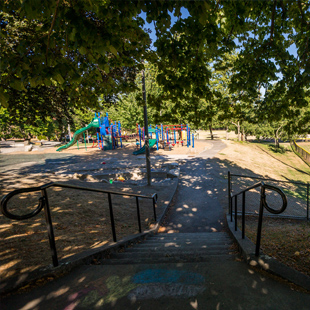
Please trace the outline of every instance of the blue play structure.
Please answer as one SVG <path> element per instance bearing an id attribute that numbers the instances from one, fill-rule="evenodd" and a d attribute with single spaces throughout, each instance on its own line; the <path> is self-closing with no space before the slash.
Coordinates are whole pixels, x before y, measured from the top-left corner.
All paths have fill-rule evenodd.
<path id="1" fill-rule="evenodd" d="M 99 122 L 99 126 L 97 129 L 97 147 L 103 150 L 110 150 L 118 148 L 116 147 L 121 147 L 122 149 L 122 143 L 121 124 L 120 122 L 116 122 L 114 123 L 109 121 L 108 114 L 107 112 L 105 117 L 100 117 L 100 113 L 99 112 L 97 117 L 96 112 L 95 114 L 95 118 L 98 117 Z"/>

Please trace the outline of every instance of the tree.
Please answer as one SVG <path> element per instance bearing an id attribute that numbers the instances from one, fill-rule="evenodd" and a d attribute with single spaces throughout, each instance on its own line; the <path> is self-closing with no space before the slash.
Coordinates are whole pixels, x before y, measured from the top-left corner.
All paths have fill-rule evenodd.
<path id="1" fill-rule="evenodd" d="M 0 2 L 1 18 L 1 68 L 0 102 L 7 105 L 9 100 L 8 86 L 20 92 L 30 86 L 54 86 L 67 93 L 71 100 L 92 108 L 97 104 L 97 97 L 102 94 L 106 102 L 116 101 L 118 96 L 136 90 L 135 76 L 143 67 L 143 59 L 157 64 L 159 71 L 157 82 L 176 107 L 180 107 L 190 92 L 200 99 L 210 100 L 212 96 L 210 81 L 212 76 L 212 70 L 208 64 L 222 58 L 234 49 L 239 47 L 240 53 L 232 65 L 233 74 L 230 89 L 231 93 L 244 92 L 250 98 L 258 98 L 260 88 L 273 88 L 273 92 L 264 98 L 264 102 L 271 105 L 280 98 L 285 90 L 283 105 L 273 110 L 273 114 L 279 113 L 279 109 L 286 108 L 289 104 L 297 108 L 304 108 L 310 91 L 304 88 L 309 85 L 309 40 L 310 18 L 309 2 L 273 0 L 263 1 L 219 1 L 215 0 L 197 1 L 164 1 L 72 0 L 42 1 L 33 0 L 11 1 Z M 156 54 L 149 52 L 150 37 L 147 31 L 143 29 L 144 21 L 137 15 L 142 12 L 146 12 L 146 21 L 154 22 L 157 39 L 154 45 L 157 49 Z M 296 46 L 297 55 L 291 55 L 287 49 L 291 46 Z M 171 24 L 171 15 L 178 19 Z M 188 14 L 180 14 L 181 9 L 186 10 Z M 197 99 L 190 102 L 195 107 Z"/>
<path id="2" fill-rule="evenodd" d="M 10 1 L 1 2 L 0 6 L 1 28 L 0 42 L 2 47 L 1 52 L 1 73 L 0 102 L 7 105 L 10 95 L 6 90 L 6 85 L 20 92 L 30 85 L 31 87 L 56 85 L 60 90 L 69 89 L 68 94 L 76 100 L 81 100 L 82 105 L 96 106 L 98 94 L 104 94 L 108 99 L 122 92 L 127 92 L 135 88 L 134 82 L 136 71 L 142 67 L 140 63 L 150 41 L 148 35 L 142 28 L 143 20 L 136 15 L 141 10 L 133 6 L 133 2 L 128 3 L 117 1 L 33 1 L 20 2 Z"/>

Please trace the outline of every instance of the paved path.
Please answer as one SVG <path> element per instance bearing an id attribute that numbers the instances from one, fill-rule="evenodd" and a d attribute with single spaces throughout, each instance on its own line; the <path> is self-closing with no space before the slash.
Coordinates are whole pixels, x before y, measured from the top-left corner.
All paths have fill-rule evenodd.
<path id="1" fill-rule="evenodd" d="M 218 200 L 219 189 L 218 176 L 214 175 L 211 164 L 206 160 L 212 157 L 225 148 L 225 144 L 220 141 L 211 141 L 212 147 L 202 153 L 198 157 L 184 161 L 181 170 L 178 189 L 176 195 L 174 207 L 165 222 L 166 226 L 166 232 L 215 232 L 222 231 L 224 224 L 224 211 Z"/>
<path id="2" fill-rule="evenodd" d="M 233 254 L 227 254 L 230 258 L 216 259 L 211 259 L 200 262 L 143 263 L 139 264 L 110 265 L 106 264 L 81 266 L 68 275 L 39 288 L 33 290 L 29 293 L 9 297 L 1 302 L 1 310 L 8 309 L 12 310 L 17 309 L 62 309 L 66 310 L 83 309 L 137 309 L 141 310 L 186 309 L 214 309 L 218 310 L 227 309 L 310 309 L 310 295 L 292 290 L 287 285 L 272 279 L 251 269 L 244 263 L 235 258 Z M 221 149 L 222 145 L 215 141 L 211 150 L 205 152 L 200 159 L 186 160 L 181 167 L 180 188 L 173 209 L 166 221 L 167 229 L 178 231 L 180 236 L 195 233 L 200 236 L 206 234 L 214 236 L 226 234 L 223 230 L 223 210 L 217 201 L 216 182 L 212 174 L 212 168 L 209 164 L 208 154 L 213 156 L 215 152 Z M 163 236 L 170 234 L 159 234 Z"/>

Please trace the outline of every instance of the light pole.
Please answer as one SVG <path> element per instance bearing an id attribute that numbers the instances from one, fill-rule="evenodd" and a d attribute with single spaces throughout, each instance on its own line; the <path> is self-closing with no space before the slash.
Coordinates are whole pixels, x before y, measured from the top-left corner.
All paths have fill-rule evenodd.
<path id="1" fill-rule="evenodd" d="M 147 183 L 149 187 L 151 184 L 151 176 L 150 157 L 149 143 L 148 128 L 147 109 L 146 89 L 145 86 L 145 74 L 143 69 L 142 72 L 142 89 L 144 104 L 144 119 L 145 137 L 145 141 L 146 159 L 147 179 Z"/>

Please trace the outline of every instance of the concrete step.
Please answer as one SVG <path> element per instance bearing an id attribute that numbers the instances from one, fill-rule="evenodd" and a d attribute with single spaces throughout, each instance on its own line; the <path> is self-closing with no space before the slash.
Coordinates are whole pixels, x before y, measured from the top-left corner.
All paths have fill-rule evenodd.
<path id="1" fill-rule="evenodd" d="M 205 249 L 199 250 L 190 250 L 188 251 L 183 249 L 177 250 L 178 249 L 169 250 L 165 250 L 161 249 L 154 252 L 154 250 L 148 251 L 127 251 L 123 252 L 113 253 L 110 256 L 110 258 L 116 258 L 120 259 L 127 258 L 135 258 L 139 257 L 148 258 L 173 257 L 182 256 L 191 257 L 197 256 L 220 255 L 229 255 L 229 250 L 227 249 L 219 249 L 209 250 Z"/>
<path id="2" fill-rule="evenodd" d="M 230 261 L 234 260 L 234 256 L 228 255 L 218 255 L 198 256 L 194 256 L 196 257 L 183 255 L 176 257 L 173 256 L 169 257 L 146 257 L 140 258 L 142 257 L 130 258 L 126 257 L 122 258 L 114 258 L 102 260 L 99 263 L 103 265 L 120 265 L 141 264 L 147 264 L 170 263 L 178 263 L 211 262 L 217 262 Z"/>
<path id="3" fill-rule="evenodd" d="M 215 240 L 202 240 L 195 239 L 197 240 L 191 239 L 180 239 L 176 240 L 172 239 L 161 239 L 163 240 L 155 239 L 146 239 L 144 242 L 139 244 L 139 245 L 146 244 L 159 244 L 157 245 L 164 244 L 170 244 L 189 245 L 191 244 L 196 245 L 207 245 L 226 244 L 232 244 L 232 240 L 231 239 Z"/>
<path id="4" fill-rule="evenodd" d="M 216 261 L 219 259 L 233 259 L 233 255 L 229 254 L 232 241 L 226 233 L 176 233 L 170 234 L 163 233 L 149 236 L 144 240 L 136 244 L 133 244 L 116 252 L 111 253 L 109 258 L 103 259 L 98 262 L 101 264 L 149 264 L 161 262 L 165 263 L 207 261 Z"/>
<path id="5" fill-rule="evenodd" d="M 231 240 L 226 234 L 224 235 L 215 233 L 203 234 L 194 234 L 188 235 L 190 234 L 185 234 L 179 233 L 181 234 L 162 234 L 148 237 L 147 240 L 159 240 L 157 241 L 164 240 L 190 240 L 188 241 L 195 240 L 215 241 L 230 240 Z"/>
<path id="6" fill-rule="evenodd" d="M 199 251 L 216 250 L 220 250 L 229 248 L 229 246 L 225 245 L 215 244 L 217 245 L 200 245 L 202 244 L 180 245 L 160 244 L 155 245 L 147 243 L 148 244 L 143 244 L 132 247 L 126 248 L 126 252 L 136 252 L 157 251 L 175 251 L 173 250 L 180 251 Z"/>
<path id="7" fill-rule="evenodd" d="M 217 238 L 222 237 L 229 238 L 228 234 L 225 232 L 205 232 L 203 233 L 160 233 L 153 235 L 149 236 L 149 238 L 169 238 L 182 237 L 193 238 L 191 237 L 200 238 Z"/>

